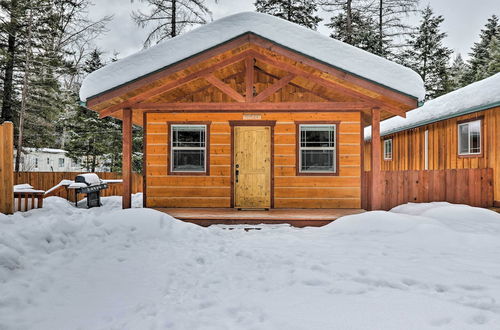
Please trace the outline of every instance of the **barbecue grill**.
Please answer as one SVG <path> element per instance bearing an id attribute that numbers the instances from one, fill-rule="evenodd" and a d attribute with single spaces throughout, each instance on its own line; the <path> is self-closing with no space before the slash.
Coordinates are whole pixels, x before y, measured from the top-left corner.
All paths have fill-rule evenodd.
<path id="1" fill-rule="evenodd" d="M 102 205 L 100 199 L 100 191 L 104 189 L 108 188 L 108 185 L 99 178 L 97 174 L 91 173 L 86 174 L 82 174 L 75 177 L 75 183 L 70 185 L 68 188 L 75 190 L 75 205 L 78 206 L 78 194 L 87 194 L 87 208 L 95 207 L 99 207 Z"/>

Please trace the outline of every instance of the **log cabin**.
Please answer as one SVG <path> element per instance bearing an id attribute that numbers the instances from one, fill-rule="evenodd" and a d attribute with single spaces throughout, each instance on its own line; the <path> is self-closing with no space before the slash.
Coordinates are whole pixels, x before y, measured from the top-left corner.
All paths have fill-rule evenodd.
<path id="1" fill-rule="evenodd" d="M 409 171 L 444 172 L 443 174 L 453 176 L 446 183 L 448 190 L 459 190 L 440 196 L 438 192 L 428 197 L 428 201 L 447 201 L 485 207 L 500 207 L 500 72 L 492 76 L 427 102 L 421 107 L 408 112 L 406 118 L 390 118 L 380 123 L 380 139 L 382 146 L 382 156 L 380 160 L 381 171 Z M 366 127 L 365 132 L 365 160 L 371 158 L 371 127 Z M 365 171 L 370 171 L 370 161 L 365 161 Z M 460 178 L 454 177 L 458 172 L 465 174 Z M 486 174 L 488 182 L 484 182 Z"/>
<path id="2" fill-rule="evenodd" d="M 418 105 L 425 93 L 421 77 L 410 69 L 290 22 L 265 14 L 249 12 L 229 16 L 198 28 L 106 66 L 88 75 L 82 84 L 80 96 L 86 107 L 98 112 L 101 117 L 111 116 L 123 120 L 123 171 L 124 185 L 123 208 L 130 207 L 130 184 L 131 130 L 133 124 L 144 127 L 144 206 L 154 208 L 297 209 L 361 209 L 362 189 L 378 189 L 378 184 L 362 186 L 363 156 L 363 128 L 371 123 L 375 128 L 381 120 L 401 116 Z M 375 145 L 374 152 L 379 152 L 380 146 Z"/>

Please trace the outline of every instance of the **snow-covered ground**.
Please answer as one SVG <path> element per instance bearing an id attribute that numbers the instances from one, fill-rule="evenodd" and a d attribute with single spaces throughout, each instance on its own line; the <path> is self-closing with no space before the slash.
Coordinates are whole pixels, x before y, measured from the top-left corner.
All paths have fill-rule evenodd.
<path id="1" fill-rule="evenodd" d="M 0 329 L 180 329 L 185 330 L 208 329 L 303 329 L 308 330 L 323 329 L 500 329 L 500 215 L 487 210 L 441 203 L 403 205 L 389 212 L 374 212 L 345 217 L 325 227 L 298 229 L 285 226 L 262 226 L 262 230 L 224 229 L 217 227 L 203 228 L 178 221 L 162 213 L 140 208 L 121 210 L 119 198 L 105 198 L 103 208 L 77 209 L 62 199 L 50 196 L 42 209 L 8 216 L 0 215 Z M 134 200 L 135 206 L 140 206 L 140 194 Z"/>

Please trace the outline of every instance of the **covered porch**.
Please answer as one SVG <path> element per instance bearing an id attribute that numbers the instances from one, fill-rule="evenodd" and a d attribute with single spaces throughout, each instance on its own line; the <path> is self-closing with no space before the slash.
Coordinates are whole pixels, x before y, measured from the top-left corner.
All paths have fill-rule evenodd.
<path id="1" fill-rule="evenodd" d="M 229 225 L 244 224 L 248 225 L 269 224 L 288 224 L 295 227 L 317 226 L 324 226 L 341 217 L 349 215 L 359 214 L 366 211 L 362 209 L 281 209 L 259 210 L 240 210 L 232 208 L 157 208 L 155 209 L 178 219 L 188 222 L 203 226 L 208 226 L 216 224 Z"/>

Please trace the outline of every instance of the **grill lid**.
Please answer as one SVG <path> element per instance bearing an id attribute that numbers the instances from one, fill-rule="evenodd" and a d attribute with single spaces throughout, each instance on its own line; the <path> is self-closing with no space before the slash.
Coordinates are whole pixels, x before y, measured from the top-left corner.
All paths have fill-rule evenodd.
<path id="1" fill-rule="evenodd" d="M 97 185 L 98 185 L 102 183 L 98 175 L 94 173 L 87 173 L 85 174 L 81 174 L 76 176 L 75 181 L 77 183 L 84 183 L 88 185 L 86 186 Z"/>

